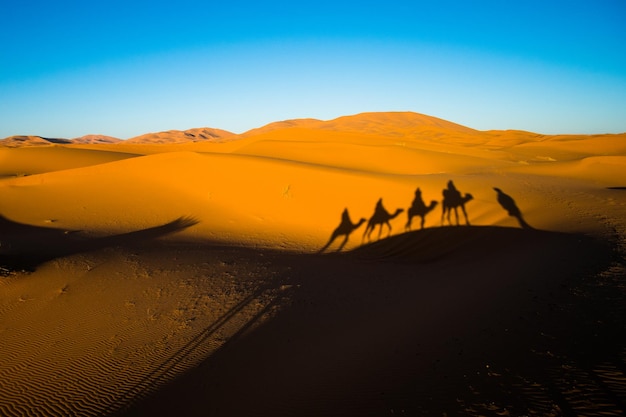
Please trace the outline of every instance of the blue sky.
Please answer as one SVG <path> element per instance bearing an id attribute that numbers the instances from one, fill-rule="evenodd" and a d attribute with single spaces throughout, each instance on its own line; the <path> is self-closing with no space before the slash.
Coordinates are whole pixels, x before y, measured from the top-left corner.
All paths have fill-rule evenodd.
<path id="1" fill-rule="evenodd" d="M 313 1 L 269 2 L 180 0 L 176 2 L 117 0 L 102 2 L 34 0 L 0 5 L 0 138 L 20 134 L 70 138 L 92 133 L 128 138 L 147 132 L 198 127 L 216 127 L 239 133 L 278 120 L 309 117 L 323 119 L 369 111 L 413 111 L 435 116 L 478 129 L 520 129 L 544 133 L 626 133 L 626 0 L 561 1 L 539 0 L 508 2 L 491 0 L 459 1 Z"/>

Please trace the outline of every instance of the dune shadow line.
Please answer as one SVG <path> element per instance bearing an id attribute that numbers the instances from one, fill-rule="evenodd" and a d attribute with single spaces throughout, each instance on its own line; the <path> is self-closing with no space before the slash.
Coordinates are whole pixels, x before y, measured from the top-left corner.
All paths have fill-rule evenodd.
<path id="1" fill-rule="evenodd" d="M 10 220 L 0 214 L 0 267 L 5 274 L 15 271 L 33 271 L 42 264 L 51 260 L 75 254 L 93 251 L 109 247 L 130 245 L 154 239 L 186 229 L 199 223 L 195 218 L 186 216 L 180 217 L 170 222 L 158 226 L 115 235 L 97 238 L 86 238 L 77 231 L 29 225 Z"/>

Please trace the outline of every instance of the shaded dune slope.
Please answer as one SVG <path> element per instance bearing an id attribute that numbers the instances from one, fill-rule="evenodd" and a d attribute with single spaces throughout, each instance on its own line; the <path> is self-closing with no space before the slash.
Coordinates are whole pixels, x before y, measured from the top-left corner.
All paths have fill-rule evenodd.
<path id="1" fill-rule="evenodd" d="M 161 225 L 140 230 L 115 235 L 99 237 L 91 237 L 81 236 L 80 232 L 49 227 L 41 227 L 14 222 L 0 215 L 0 236 L 2 236 L 2 249 L 0 253 L 0 265 L 4 271 L 17 270 L 34 271 L 36 267 L 48 261 L 85 252 L 92 252 L 109 247 L 135 245 L 181 231 L 198 223 L 191 217 L 182 217 Z"/>
<path id="2" fill-rule="evenodd" d="M 51 146 L 49 147 L 31 147 L 15 149 L 6 149 L 0 148 L 0 178 L 5 177 L 11 177 L 31 175 L 43 173 L 91 166 L 139 156 L 138 154 L 123 152 L 100 150 L 87 150 L 68 147 Z"/>
<path id="3" fill-rule="evenodd" d="M 286 255 L 266 253 L 274 264 L 288 265 L 290 270 L 269 285 L 289 284 L 288 293 L 277 298 L 282 307 L 276 316 L 253 331 L 240 334 L 200 365 L 170 382 L 156 393 L 120 412 L 124 416 L 181 412 L 186 415 L 330 416 L 429 415 L 484 415 L 496 412 L 549 414 L 570 413 L 620 413 L 620 397 L 626 382 L 619 368 L 624 364 L 623 337 L 615 333 L 625 323 L 623 319 L 601 326 L 585 316 L 597 302 L 580 279 L 602 272 L 615 260 L 612 245 L 582 235 L 493 227 L 447 227 L 414 232 L 388 238 L 339 255 Z M 560 397 L 549 396 L 550 390 L 563 390 L 564 378 L 574 377 L 595 390 L 568 393 Z M 619 303 L 618 297 L 602 300 L 606 303 Z M 596 379 L 613 383 L 607 387 Z M 237 401 L 243 395 L 248 401 Z"/>
<path id="4" fill-rule="evenodd" d="M 507 253 L 516 258 L 535 252 L 540 253 L 551 247 L 560 247 L 556 253 L 563 254 L 589 252 L 589 257 L 611 251 L 611 244 L 598 241 L 586 235 L 537 230 L 527 230 L 519 228 L 491 226 L 475 226 L 463 227 L 447 226 L 421 230 L 397 235 L 371 243 L 365 244 L 353 250 L 352 254 L 360 258 L 375 261 L 418 263 L 431 262 L 438 260 L 455 259 L 459 257 L 482 259 L 487 261 L 492 258 L 497 258 Z M 533 264 L 537 259 L 529 259 Z"/>

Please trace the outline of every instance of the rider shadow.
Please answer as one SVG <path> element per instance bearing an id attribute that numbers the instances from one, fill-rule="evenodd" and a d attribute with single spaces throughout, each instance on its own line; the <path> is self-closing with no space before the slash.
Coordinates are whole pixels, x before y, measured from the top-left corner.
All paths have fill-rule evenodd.
<path id="1" fill-rule="evenodd" d="M 348 240 L 351 233 L 362 225 L 366 220 L 365 218 L 361 218 L 356 224 L 352 222 L 347 208 L 345 208 L 341 216 L 341 221 L 337 228 L 333 231 L 329 240 L 326 245 L 319 250 L 319 253 L 322 253 L 329 248 L 334 241 L 336 239 L 340 236 L 345 236 L 344 240 L 336 250 L 336 252 L 340 252 L 346 244 Z"/>
<path id="2" fill-rule="evenodd" d="M 425 216 L 431 211 L 435 208 L 438 202 L 433 199 L 428 206 L 424 202 L 422 196 L 422 190 L 418 187 L 415 192 L 415 196 L 411 206 L 407 211 L 407 222 L 405 226 L 405 231 L 411 231 L 412 217 L 418 216 L 421 218 L 420 229 L 424 229 L 425 220 Z"/>
<path id="3" fill-rule="evenodd" d="M 460 207 L 465 218 L 466 224 L 468 227 L 470 224 L 465 208 L 465 204 L 473 199 L 473 196 L 469 193 L 462 195 L 456 188 L 452 180 L 448 181 L 447 188 L 443 190 L 442 213 L 441 222 L 444 226 L 446 218 L 449 225 L 452 225 L 450 217 L 452 210 L 454 210 L 457 227 L 459 224 L 458 208 Z"/>
<path id="4" fill-rule="evenodd" d="M 196 219 L 189 217 L 181 217 L 163 225 L 115 235 L 97 238 L 92 238 L 80 236 L 78 231 L 72 231 L 61 229 L 36 226 L 15 222 L 0 215 L 0 272 L 7 274 L 13 271 L 33 271 L 40 265 L 51 260 L 79 253 L 87 252 L 115 246 L 130 245 L 154 239 L 186 229 L 198 223 Z"/>
<path id="5" fill-rule="evenodd" d="M 497 200 L 503 209 L 507 212 L 509 216 L 516 218 L 521 228 L 529 230 L 535 229 L 527 223 L 524 218 L 514 199 L 510 196 L 504 193 L 501 189 L 496 187 L 492 188 L 497 192 Z"/>
<path id="6" fill-rule="evenodd" d="M 381 237 L 383 225 L 386 225 L 388 229 L 388 238 L 391 234 L 392 229 L 389 221 L 396 217 L 405 210 L 399 208 L 392 214 L 387 211 L 383 205 L 381 197 L 377 202 L 375 208 L 373 215 L 370 218 L 363 236 L 363 242 L 367 238 L 369 242 L 371 239 L 371 235 L 377 225 L 379 228 L 378 239 L 382 238 Z"/>

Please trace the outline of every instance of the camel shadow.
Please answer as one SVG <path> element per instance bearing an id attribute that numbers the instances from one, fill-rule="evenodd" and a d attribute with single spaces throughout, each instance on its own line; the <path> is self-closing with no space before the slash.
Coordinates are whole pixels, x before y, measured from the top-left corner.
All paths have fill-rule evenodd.
<path id="1" fill-rule="evenodd" d="M 411 231 L 412 217 L 418 216 L 421 218 L 420 229 L 424 229 L 425 217 L 428 213 L 434 209 L 438 203 L 433 199 L 428 206 L 423 201 L 421 189 L 418 187 L 415 192 L 415 196 L 411 206 L 407 211 L 408 220 L 405 226 L 405 231 Z"/>
<path id="2" fill-rule="evenodd" d="M 328 249 L 334 241 L 336 239 L 340 236 L 345 236 L 344 240 L 336 250 L 336 252 L 340 252 L 346 244 L 349 238 L 350 234 L 361 226 L 366 220 L 365 218 L 361 218 L 357 223 L 353 223 L 351 219 L 347 208 L 345 208 L 341 216 L 341 221 L 337 228 L 333 231 L 329 240 L 319 251 L 319 253 L 322 253 Z"/>
<path id="3" fill-rule="evenodd" d="M 444 225 L 446 219 L 449 225 L 452 225 L 451 220 L 451 213 L 454 209 L 457 227 L 459 224 L 458 208 L 460 207 L 465 218 L 466 225 L 470 225 L 465 207 L 465 204 L 474 198 L 471 194 L 467 193 L 463 196 L 456 188 L 456 187 L 451 179 L 447 184 L 447 188 L 443 190 L 442 213 L 441 223 Z"/>
<path id="4" fill-rule="evenodd" d="M 508 215 L 515 218 L 518 222 L 521 228 L 530 230 L 534 228 L 528 224 L 523 217 L 523 216 L 515 201 L 511 196 L 504 193 L 501 189 L 496 187 L 492 188 L 497 192 L 497 201 L 505 211 L 507 211 Z"/>
<path id="5" fill-rule="evenodd" d="M 392 229 L 389 221 L 396 217 L 404 211 L 403 209 L 399 208 L 392 214 L 387 211 L 383 205 L 381 197 L 377 202 L 375 208 L 373 215 L 370 218 L 363 236 L 363 242 L 366 238 L 369 242 L 371 239 L 371 235 L 377 225 L 379 228 L 378 239 L 380 239 L 382 233 L 383 225 L 386 225 L 388 229 L 388 238 L 391 234 Z"/>
<path id="6" fill-rule="evenodd" d="M 87 252 L 110 247 L 135 244 L 141 242 L 154 239 L 186 229 L 198 223 L 196 219 L 189 217 L 181 217 L 167 223 L 153 227 L 115 235 L 96 238 L 90 238 L 83 236 L 77 231 L 29 225 L 10 220 L 0 214 L 0 269 L 4 275 L 8 274 L 14 271 L 25 271 L 32 272 L 40 265 L 51 260 L 70 255 Z"/>

